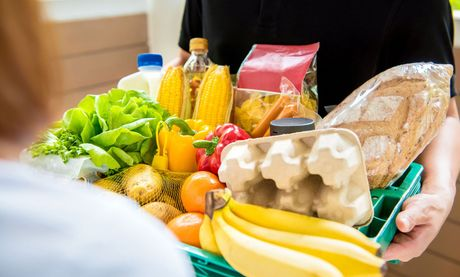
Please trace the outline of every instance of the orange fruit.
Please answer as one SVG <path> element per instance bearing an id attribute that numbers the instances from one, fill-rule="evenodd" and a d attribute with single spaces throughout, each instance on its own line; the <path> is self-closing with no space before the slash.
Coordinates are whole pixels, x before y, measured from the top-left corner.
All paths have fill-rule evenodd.
<path id="1" fill-rule="evenodd" d="M 199 171 L 191 175 L 185 180 L 181 189 L 181 199 L 184 207 L 187 212 L 196 212 L 205 213 L 205 197 L 207 192 L 214 189 L 221 189 L 226 188 L 224 184 L 220 182 L 217 176 L 209 172 L 203 171 Z"/>
<path id="2" fill-rule="evenodd" d="M 201 225 L 203 221 L 204 215 L 200 213 L 186 213 L 178 216 L 171 220 L 167 225 L 167 226 L 175 235 L 181 242 L 197 247 L 201 247 L 199 237 L 199 232 Z"/>

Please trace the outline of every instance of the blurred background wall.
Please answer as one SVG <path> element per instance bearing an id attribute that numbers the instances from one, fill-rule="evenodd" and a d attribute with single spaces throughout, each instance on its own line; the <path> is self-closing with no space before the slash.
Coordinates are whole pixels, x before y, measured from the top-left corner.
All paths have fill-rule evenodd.
<path id="1" fill-rule="evenodd" d="M 59 47 L 59 55 L 62 61 L 62 73 L 65 96 L 65 108 L 73 106 L 86 94 L 104 92 L 115 86 L 121 77 L 137 71 L 136 60 L 138 53 L 151 51 L 163 53 L 165 63 L 170 60 L 178 53 L 178 40 L 181 21 L 185 0 L 42 0 L 49 18 L 56 23 L 57 40 Z"/>
<path id="2" fill-rule="evenodd" d="M 62 69 L 66 108 L 73 106 L 86 94 L 104 92 L 113 87 L 121 77 L 136 71 L 136 58 L 138 53 L 151 51 L 162 53 L 166 62 L 172 59 L 178 51 L 177 43 L 178 39 L 182 14 L 185 0 L 43 0 L 50 19 L 56 23 L 57 39 L 59 46 L 59 54 L 62 61 Z M 441 232 L 425 254 L 409 263 L 400 265 L 390 266 L 390 276 L 460 276 L 460 193 L 457 193 L 457 199 L 452 212 Z M 457 68 L 460 69 L 460 12 L 453 12 L 456 20 L 455 53 Z M 457 77 L 456 87 L 460 93 L 460 78 Z M 460 108 L 459 96 L 457 102 Z"/>
<path id="3" fill-rule="evenodd" d="M 148 52 L 147 25 L 147 3 L 143 0 L 44 0 L 45 7 L 50 19 L 56 23 L 56 36 L 60 58 L 62 62 L 62 79 L 65 97 L 65 109 L 75 105 L 85 95 L 89 93 L 98 93 L 105 92 L 116 85 L 120 78 L 137 70 L 136 59 L 138 53 Z"/>

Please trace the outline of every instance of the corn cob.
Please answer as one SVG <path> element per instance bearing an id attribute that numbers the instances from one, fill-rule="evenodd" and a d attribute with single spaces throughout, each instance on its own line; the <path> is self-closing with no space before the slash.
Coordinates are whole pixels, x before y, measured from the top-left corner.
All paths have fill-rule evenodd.
<path id="1" fill-rule="evenodd" d="M 205 74 L 200 86 L 193 117 L 195 119 L 199 119 L 203 121 L 208 125 L 212 127 L 228 122 L 230 117 L 233 99 L 233 89 L 229 70 L 228 66 L 224 66 L 212 65 Z"/>
<path id="2" fill-rule="evenodd" d="M 186 118 L 188 117 L 186 113 L 187 109 L 187 104 L 189 104 L 187 98 L 185 77 L 183 69 L 179 66 L 180 67 L 169 67 L 162 78 L 161 81 L 158 93 L 157 100 L 161 106 L 167 110 L 171 115 L 176 115 L 182 118 Z"/>

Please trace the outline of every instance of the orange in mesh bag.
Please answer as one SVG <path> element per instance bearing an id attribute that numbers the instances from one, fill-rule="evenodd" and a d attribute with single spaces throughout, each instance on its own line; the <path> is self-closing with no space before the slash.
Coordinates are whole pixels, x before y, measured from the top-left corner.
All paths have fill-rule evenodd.
<path id="1" fill-rule="evenodd" d="M 96 181 L 95 185 L 117 193 L 123 194 L 136 201 L 148 212 L 166 223 L 181 213 L 185 211 L 181 201 L 180 194 L 182 185 L 184 181 L 191 173 L 185 173 L 157 170 L 146 164 L 138 164 L 112 176 Z"/>

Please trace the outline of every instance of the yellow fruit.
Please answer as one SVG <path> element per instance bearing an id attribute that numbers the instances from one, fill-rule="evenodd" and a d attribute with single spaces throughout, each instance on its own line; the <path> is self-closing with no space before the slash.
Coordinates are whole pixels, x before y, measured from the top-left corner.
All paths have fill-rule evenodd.
<path id="1" fill-rule="evenodd" d="M 202 249 L 218 255 L 221 255 L 215 239 L 214 233 L 212 228 L 211 219 L 205 213 L 204 217 L 203 222 L 200 228 L 199 235 L 200 242 Z"/>
<path id="2" fill-rule="evenodd" d="M 274 209 L 266 208 L 254 205 L 240 203 L 231 198 L 228 204 L 232 212 L 239 217 L 254 224 L 271 229 L 288 232 L 337 239 L 353 243 L 363 248 L 373 254 L 379 254 L 380 250 L 380 245 L 373 241 L 357 230 L 349 226 L 332 221 L 285 211 Z"/>
<path id="3" fill-rule="evenodd" d="M 213 215 L 212 224 L 216 239 L 217 245 L 226 261 L 239 272 L 246 276 L 256 276 L 271 277 L 288 276 L 292 277 L 301 276 L 320 276 L 324 277 L 333 276 L 344 276 L 333 265 L 321 259 L 296 251 L 270 243 L 254 238 L 243 233 L 231 226 L 224 220 L 221 210 L 216 210 Z"/>
<path id="4" fill-rule="evenodd" d="M 249 236 L 271 243 L 320 258 L 332 264 L 346 276 L 381 276 L 386 268 L 384 260 L 373 255 L 357 245 L 347 242 L 335 239 L 300 234 L 274 230 L 256 225 L 244 220 L 232 213 L 228 205 L 222 209 L 224 219 L 228 224 Z"/>
<path id="5" fill-rule="evenodd" d="M 157 218 L 161 220 L 166 224 L 174 218 L 180 215 L 181 213 L 179 210 L 172 206 L 166 203 L 160 202 L 151 202 L 141 207 L 150 214 Z"/>

